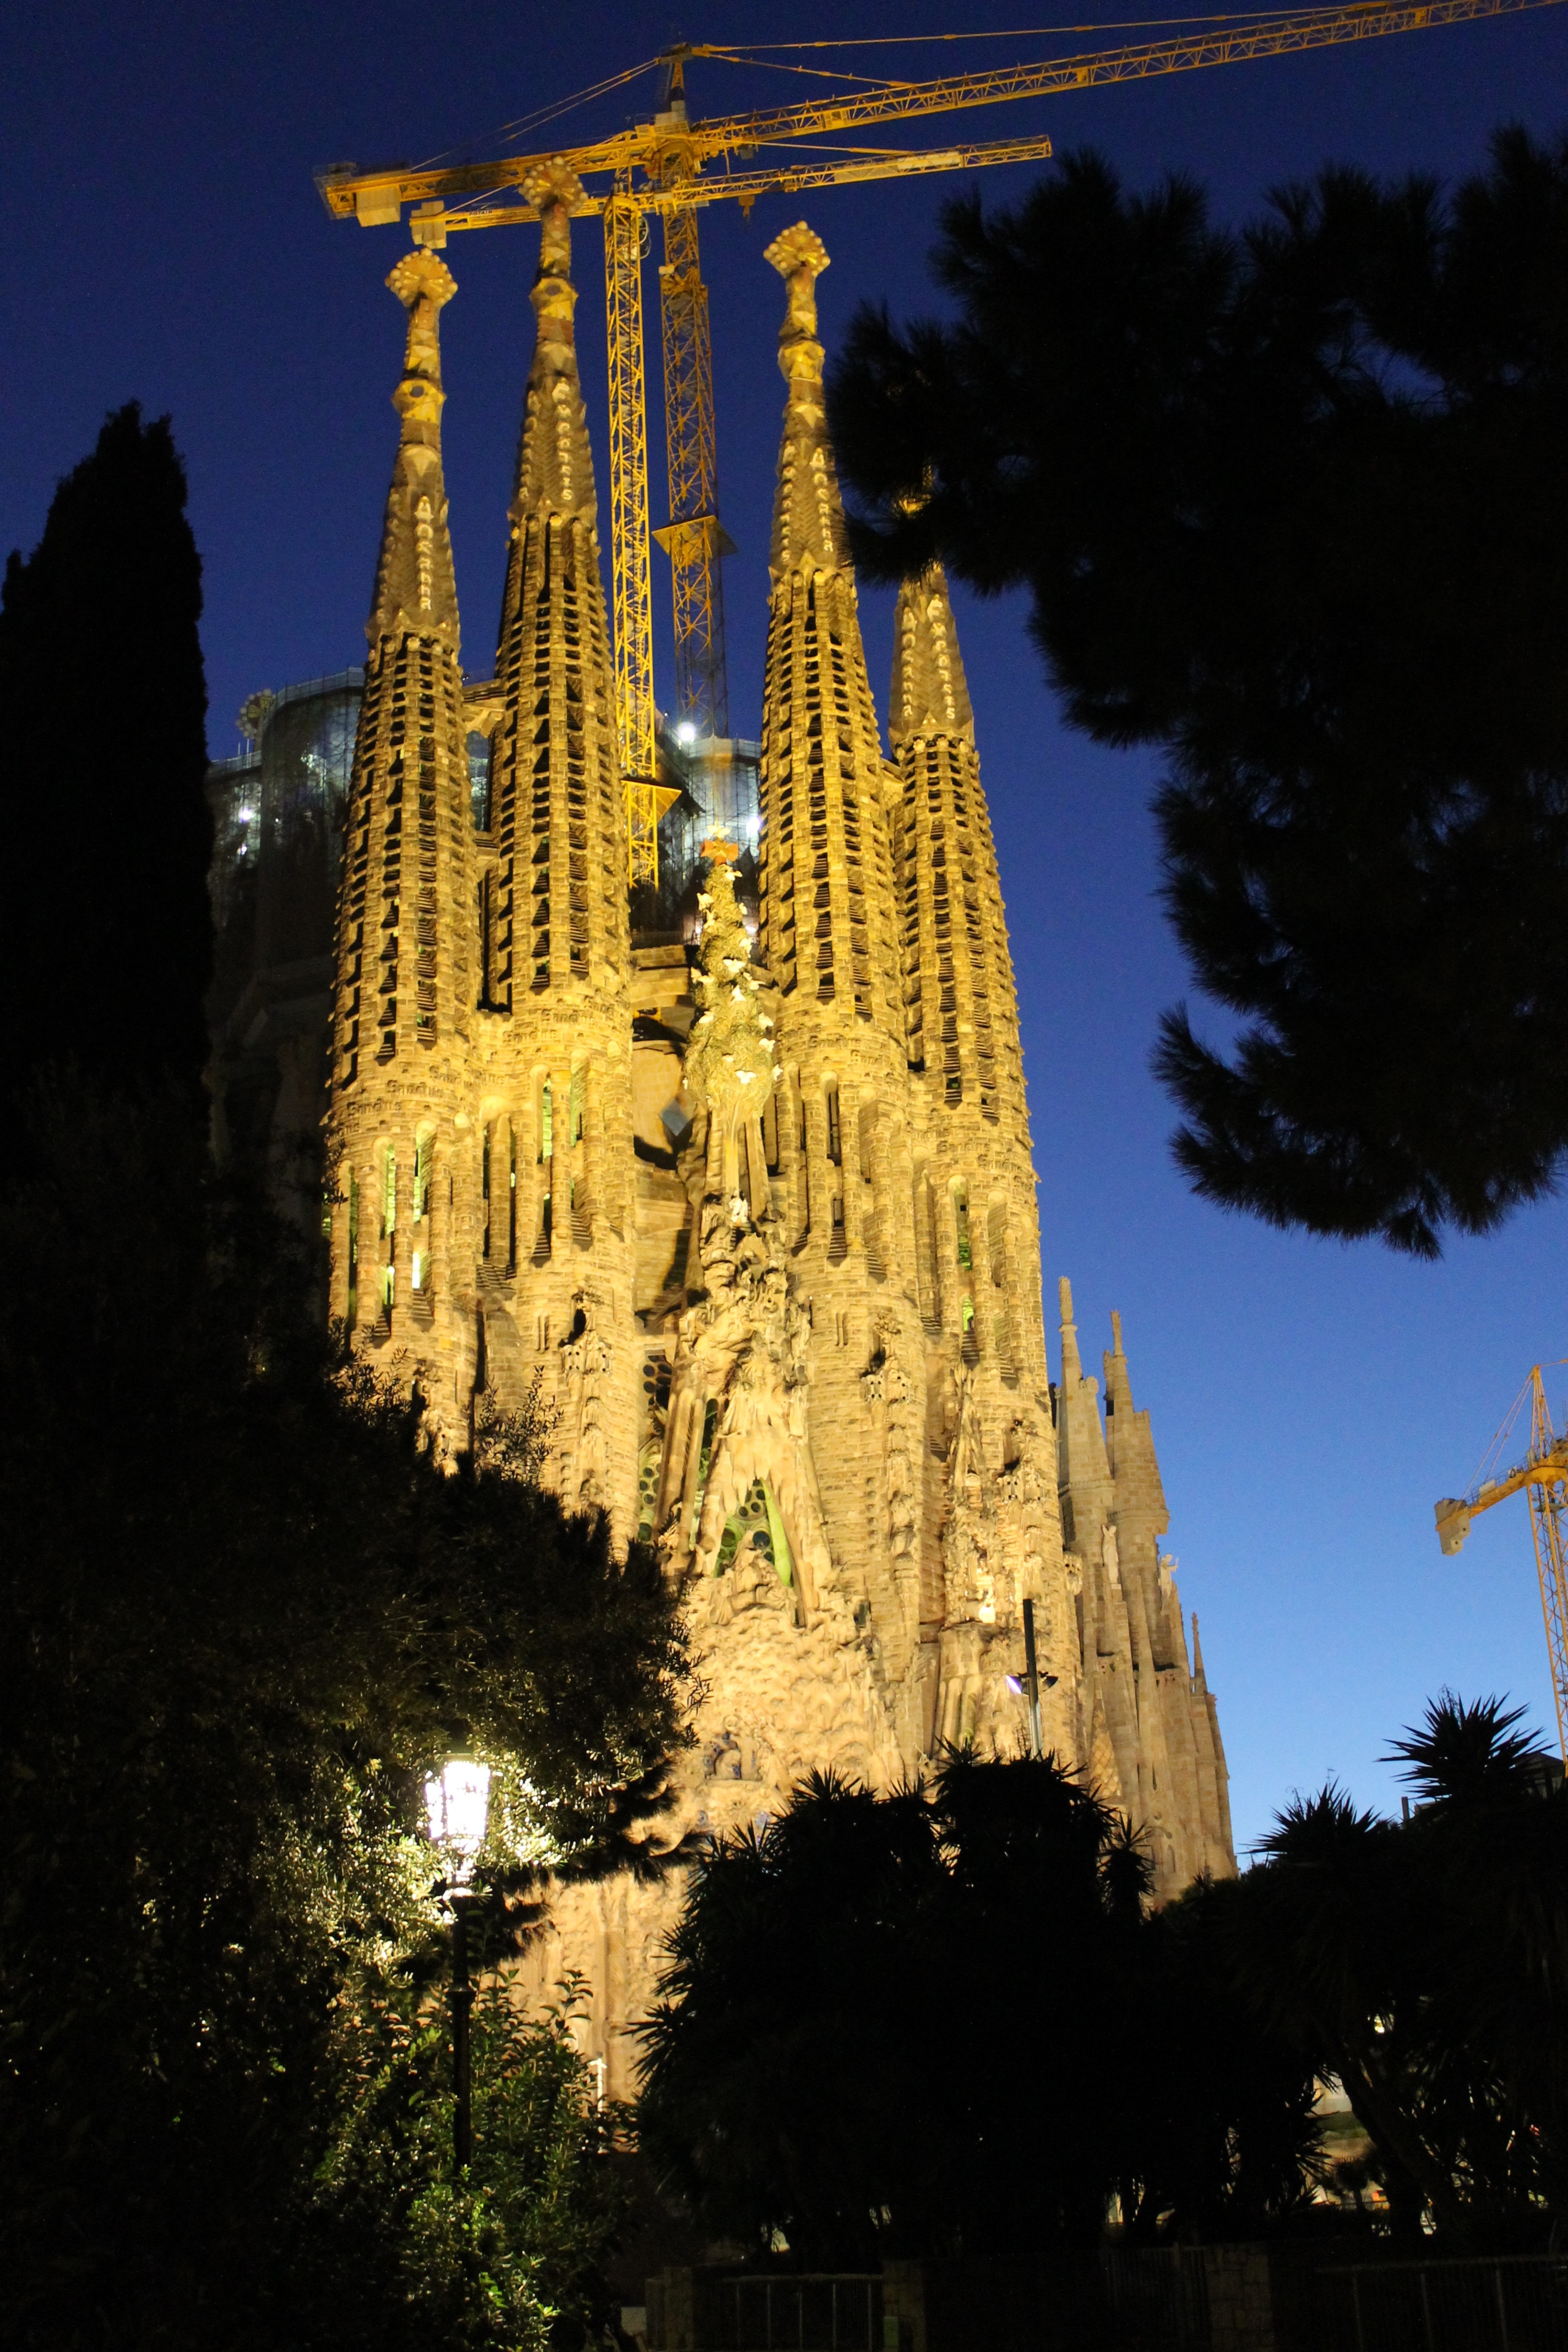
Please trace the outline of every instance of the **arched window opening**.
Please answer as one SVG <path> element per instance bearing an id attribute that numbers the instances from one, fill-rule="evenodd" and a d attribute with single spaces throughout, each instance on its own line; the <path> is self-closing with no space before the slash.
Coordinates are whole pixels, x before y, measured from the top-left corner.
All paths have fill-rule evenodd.
<path id="1" fill-rule="evenodd" d="M 748 1566 L 754 1560 L 766 1561 L 785 1587 L 793 1586 L 793 1557 L 777 1505 L 765 1481 L 753 1480 L 742 1504 L 728 1517 L 713 1564 L 713 1574 L 723 1575 L 745 1556 Z"/>
<path id="2" fill-rule="evenodd" d="M 825 1097 L 826 1129 L 826 1152 L 829 1161 L 835 1164 L 842 1164 L 842 1142 L 840 1122 L 839 1092 L 837 1080 L 828 1080 L 825 1087 Z"/>
<path id="3" fill-rule="evenodd" d="M 973 1268 L 973 1254 L 966 1189 L 961 1185 L 953 1187 L 957 1264 L 962 1270 L 969 1273 Z"/>
<path id="4" fill-rule="evenodd" d="M 488 1121 L 483 1129 L 481 1143 L 481 1258 L 488 1261 L 491 1254 L 491 1210 L 493 1129 Z"/>
<path id="5" fill-rule="evenodd" d="M 433 1153 L 433 1135 L 425 1129 L 416 1137 L 415 1162 L 413 1215 L 416 1223 L 425 1221 L 430 1214 Z"/>

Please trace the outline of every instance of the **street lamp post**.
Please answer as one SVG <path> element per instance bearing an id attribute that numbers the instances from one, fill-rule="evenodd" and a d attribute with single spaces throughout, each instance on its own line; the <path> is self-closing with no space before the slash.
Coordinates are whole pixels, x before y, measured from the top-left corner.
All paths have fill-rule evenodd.
<path id="1" fill-rule="evenodd" d="M 490 1769 L 462 1751 L 449 1757 L 439 1776 L 427 1777 L 425 1787 L 428 1836 L 447 1859 L 449 1876 L 437 1887 L 452 1921 L 451 2008 L 455 2108 L 454 2122 L 454 2158 L 459 2171 L 469 2166 L 472 2151 L 470 2024 L 474 1993 L 469 1973 L 468 1912 L 475 1897 L 471 1881 L 475 1861 L 485 1838 Z"/>

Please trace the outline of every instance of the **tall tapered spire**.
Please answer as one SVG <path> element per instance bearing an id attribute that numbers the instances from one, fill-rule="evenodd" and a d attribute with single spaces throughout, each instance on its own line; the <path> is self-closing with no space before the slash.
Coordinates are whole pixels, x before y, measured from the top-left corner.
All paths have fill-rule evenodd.
<path id="1" fill-rule="evenodd" d="M 468 1253 L 458 1176 L 463 1151 L 450 1122 L 466 1077 L 473 1013 L 477 940 L 471 814 L 457 599 L 441 457 L 440 310 L 457 289 L 443 261 L 423 249 L 403 257 L 386 281 L 408 313 L 405 370 L 393 399 L 402 421 L 369 619 L 365 678 L 349 790 L 338 916 L 330 1151 L 333 1171 L 331 1305 L 360 1343 L 390 1349 L 427 1399 L 434 1437 L 443 1450 L 458 1441 L 464 1415 Z"/>
<path id="2" fill-rule="evenodd" d="M 557 160 L 531 173 L 524 192 L 541 214 L 540 268 L 530 297 L 538 320 L 510 515 L 510 542 L 496 666 L 504 715 L 495 743 L 491 798 L 497 861 L 485 902 L 485 1003 L 496 1013 L 514 1012 L 526 994 L 581 987 L 624 989 L 629 958 L 626 872 L 606 609 L 600 567 L 594 474 L 574 348 L 569 217 L 584 196 L 571 168 Z"/>
<path id="3" fill-rule="evenodd" d="M 772 592 L 764 688 L 762 789 L 764 825 L 763 922 L 765 949 L 783 994 L 877 1024 L 901 1043 L 903 1026 L 897 972 L 896 920 L 879 731 L 868 678 L 838 486 L 827 436 L 814 280 L 829 264 L 820 239 L 803 222 L 781 233 L 765 256 L 787 283 L 789 299 L 779 340 L 779 364 L 788 385 L 770 556 Z"/>
<path id="4" fill-rule="evenodd" d="M 936 565 L 921 577 L 902 583 L 897 606 L 889 731 L 902 782 L 902 821 L 897 837 L 903 921 L 903 970 L 909 1056 L 946 1106 L 964 1105 L 1001 1122 L 1026 1157 L 1029 1146 L 1016 991 L 994 845 L 980 774 L 970 700 L 944 574 Z"/>
<path id="5" fill-rule="evenodd" d="M 402 421 L 367 630 L 369 652 L 347 812 L 347 844 L 339 914 L 335 1083 L 340 1090 L 355 1085 L 367 1063 L 388 1065 L 466 1033 L 471 997 L 471 899 L 468 766 L 458 654 L 459 625 L 440 446 L 442 390 L 437 327 L 439 310 L 457 290 L 451 274 L 436 254 L 418 250 L 404 257 L 385 281 L 408 312 L 405 371 L 393 398 Z"/>

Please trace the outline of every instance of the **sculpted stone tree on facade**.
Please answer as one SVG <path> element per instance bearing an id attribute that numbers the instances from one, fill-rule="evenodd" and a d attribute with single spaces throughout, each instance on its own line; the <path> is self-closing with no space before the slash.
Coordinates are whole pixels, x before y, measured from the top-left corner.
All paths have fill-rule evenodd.
<path id="1" fill-rule="evenodd" d="M 761 1007 L 762 982 L 751 961 L 751 944 L 735 896 L 732 867 L 739 853 L 733 844 L 715 839 L 703 844 L 710 887 L 698 897 L 703 920 L 700 971 L 693 977 L 700 1010 L 694 1024 L 686 1070 L 687 1088 L 710 1115 L 708 1190 L 726 1201 L 732 1223 L 744 1226 L 766 1210 L 765 1178 L 762 1175 L 760 1122 L 776 1078 L 772 1018 Z"/>

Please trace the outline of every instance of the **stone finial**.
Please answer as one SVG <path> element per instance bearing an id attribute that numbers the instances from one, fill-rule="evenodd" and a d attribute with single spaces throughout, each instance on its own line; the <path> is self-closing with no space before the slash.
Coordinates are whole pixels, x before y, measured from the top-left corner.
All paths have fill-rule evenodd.
<path id="1" fill-rule="evenodd" d="M 1119 1310 L 1112 1309 L 1110 1315 L 1113 1340 L 1113 1353 L 1118 1357 L 1122 1357 L 1125 1353 L 1123 1344 L 1121 1319 Z"/>
<path id="2" fill-rule="evenodd" d="M 1197 1614 L 1194 1611 L 1192 1619 L 1194 1652 L 1194 1668 L 1193 1678 L 1194 1690 L 1200 1694 L 1206 1694 L 1207 1685 L 1199 1635 L 1199 1622 Z"/>
<path id="3" fill-rule="evenodd" d="M 437 432 L 443 402 L 438 337 L 438 312 L 457 291 L 457 284 L 446 264 L 431 250 L 418 247 L 401 257 L 385 281 L 408 313 L 408 324 L 404 378 L 392 398 L 404 420 L 404 438 L 423 437 Z"/>
<path id="4" fill-rule="evenodd" d="M 1066 1276 L 1058 1278 L 1058 1297 L 1059 1322 L 1063 1328 L 1074 1328 L 1074 1313 L 1070 1280 Z"/>
<path id="5" fill-rule="evenodd" d="M 570 277 L 570 216 L 586 201 L 580 178 L 566 160 L 557 155 L 531 168 L 521 184 L 525 201 L 539 212 L 542 225 L 539 277 Z"/>
<path id="6" fill-rule="evenodd" d="M 802 221 L 783 231 L 765 249 L 764 257 L 786 281 L 788 303 L 784 322 L 780 331 L 781 364 L 786 375 L 792 373 L 786 356 L 791 350 L 815 348 L 818 368 L 821 361 L 814 280 L 829 266 L 829 257 L 820 238 Z"/>

